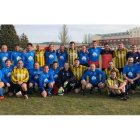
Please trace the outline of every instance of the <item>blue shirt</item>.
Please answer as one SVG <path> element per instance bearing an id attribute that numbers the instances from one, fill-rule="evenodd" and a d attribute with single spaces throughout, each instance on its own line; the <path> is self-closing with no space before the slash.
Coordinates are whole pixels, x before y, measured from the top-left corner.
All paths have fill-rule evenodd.
<path id="1" fill-rule="evenodd" d="M 3 74 L 1 70 L 0 71 L 0 81 L 3 81 Z"/>
<path id="2" fill-rule="evenodd" d="M 6 66 L 5 62 L 8 58 L 9 59 L 11 60 L 11 52 L 9 51 L 5 52 L 0 52 L 0 64 L 1 68 L 4 68 Z"/>
<path id="3" fill-rule="evenodd" d="M 97 68 L 97 69 L 94 70 L 96 71 L 87 70 L 82 77 L 82 80 L 86 80 L 88 76 L 89 79 L 89 82 L 94 85 L 96 85 L 101 82 L 103 82 L 104 83 L 106 79 L 106 76 L 104 72 Z"/>
<path id="4" fill-rule="evenodd" d="M 18 61 L 23 59 L 23 52 L 19 51 L 13 51 L 11 54 L 11 60 L 13 61 L 13 65 L 16 66 L 17 66 L 18 62 Z"/>
<path id="5" fill-rule="evenodd" d="M 62 51 L 59 52 L 58 50 L 57 53 L 56 53 L 59 65 L 60 68 L 65 66 L 64 65 L 67 61 L 68 63 L 68 56 L 67 51 L 62 52 Z"/>
<path id="6" fill-rule="evenodd" d="M 23 53 L 23 57 L 24 65 L 28 70 L 33 69 L 34 65 L 35 52 L 33 51 L 28 51 L 30 52 Z"/>
<path id="7" fill-rule="evenodd" d="M 128 52 L 127 56 L 127 60 L 129 57 L 133 57 L 134 59 L 134 63 L 137 63 L 139 61 L 140 57 L 140 53 L 139 52 L 133 53 L 135 52 Z"/>
<path id="8" fill-rule="evenodd" d="M 134 64 L 132 65 L 125 65 L 123 69 L 123 74 L 126 74 L 127 77 L 131 79 L 135 78 L 137 76 L 138 72 L 138 67 Z"/>
<path id="9" fill-rule="evenodd" d="M 57 82 L 58 80 L 58 74 L 60 70 L 58 67 L 57 69 L 51 68 L 50 71 L 53 75 L 54 81 Z"/>
<path id="10" fill-rule="evenodd" d="M 78 54 L 79 60 L 81 65 L 82 64 L 87 64 L 89 59 L 89 54 L 87 52 L 83 52 L 81 49 L 80 52 Z"/>
<path id="11" fill-rule="evenodd" d="M 45 86 L 51 82 L 54 82 L 53 75 L 50 71 L 47 73 L 43 72 L 39 78 L 39 87 L 41 90 L 45 90 Z"/>
<path id="12" fill-rule="evenodd" d="M 102 49 L 99 47 L 95 47 L 97 48 L 90 48 L 88 49 L 89 55 L 89 60 L 94 62 L 99 61 L 99 57 L 101 53 Z"/>
<path id="13" fill-rule="evenodd" d="M 51 51 L 47 51 L 45 54 L 46 62 L 47 65 L 49 65 L 53 64 L 54 61 L 57 61 L 56 51 L 50 52 Z"/>
<path id="14" fill-rule="evenodd" d="M 39 83 L 39 78 L 42 73 L 43 73 L 43 69 L 42 68 L 36 69 L 32 68 L 34 69 L 32 69 L 29 71 L 30 75 L 30 82 L 33 83 Z"/>
<path id="15" fill-rule="evenodd" d="M 9 67 L 8 69 L 8 67 L 4 67 L 2 70 L 3 78 L 3 82 L 6 83 L 12 83 L 11 80 L 11 74 L 13 70 L 13 66 Z"/>

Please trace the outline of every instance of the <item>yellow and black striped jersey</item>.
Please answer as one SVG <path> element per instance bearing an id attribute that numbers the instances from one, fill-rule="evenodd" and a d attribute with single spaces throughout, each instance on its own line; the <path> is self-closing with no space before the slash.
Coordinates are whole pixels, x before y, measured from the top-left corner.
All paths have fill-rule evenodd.
<path id="1" fill-rule="evenodd" d="M 25 68 L 14 68 L 11 74 L 11 79 L 14 84 L 17 84 L 19 82 L 28 82 L 29 78 L 29 73 L 27 69 Z"/>
<path id="2" fill-rule="evenodd" d="M 114 67 L 113 69 L 108 69 L 110 68 L 105 69 L 105 71 L 107 78 L 109 78 L 112 70 L 116 71 L 117 78 L 118 77 L 120 77 L 120 73 L 118 69 Z"/>
<path id="3" fill-rule="evenodd" d="M 36 51 L 35 54 L 35 62 L 38 62 L 39 63 L 41 67 L 45 65 L 45 51 L 43 50 L 39 51 Z"/>
<path id="4" fill-rule="evenodd" d="M 127 60 L 127 56 L 128 50 L 126 49 L 121 50 L 117 49 L 116 51 L 115 49 L 115 59 L 114 57 L 115 61 L 116 68 L 123 68 L 124 66 L 125 65 L 126 65 Z"/>
<path id="5" fill-rule="evenodd" d="M 75 65 L 70 65 L 70 67 L 73 73 L 76 78 L 76 80 L 81 80 L 82 77 L 84 73 L 88 68 L 88 67 L 81 65 L 80 64 L 77 68 Z"/>
<path id="6" fill-rule="evenodd" d="M 76 49 L 68 49 L 67 52 L 68 56 L 68 60 L 69 64 L 70 64 L 74 65 L 74 61 L 77 57 L 78 59 L 78 50 Z"/>
<path id="7" fill-rule="evenodd" d="M 118 87 L 121 83 L 125 82 L 121 79 L 116 77 L 116 79 L 112 79 L 111 77 L 109 78 L 108 78 L 106 82 L 107 86 L 107 87 L 112 86 L 118 85 Z"/>

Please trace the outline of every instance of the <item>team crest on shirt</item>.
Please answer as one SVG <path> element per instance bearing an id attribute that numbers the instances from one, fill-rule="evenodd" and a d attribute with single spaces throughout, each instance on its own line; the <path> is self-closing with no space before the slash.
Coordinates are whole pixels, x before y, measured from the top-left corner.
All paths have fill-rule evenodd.
<path id="1" fill-rule="evenodd" d="M 96 77 L 94 76 L 93 75 L 91 79 L 93 80 L 96 80 Z"/>
<path id="2" fill-rule="evenodd" d="M 49 54 L 49 58 L 52 59 L 55 57 L 51 54 L 50 56 Z"/>
<path id="3" fill-rule="evenodd" d="M 54 76 L 55 80 L 58 76 L 56 73 Z"/>
<path id="4" fill-rule="evenodd" d="M 33 58 L 34 57 L 30 56 L 28 58 L 29 61 L 33 60 Z"/>
<path id="5" fill-rule="evenodd" d="M 84 55 L 82 58 L 83 61 L 86 61 L 86 57 Z"/>
<path id="6" fill-rule="evenodd" d="M 45 80 L 44 78 L 44 82 L 47 83 L 48 81 L 47 77 Z"/>
<path id="7" fill-rule="evenodd" d="M 129 71 L 128 76 L 132 77 L 134 75 L 132 74 L 134 73 L 130 72 Z"/>
<path id="8" fill-rule="evenodd" d="M 60 59 L 64 60 L 64 57 L 62 56 L 60 56 Z"/>
<path id="9" fill-rule="evenodd" d="M 7 75 L 9 78 L 11 76 L 11 72 L 10 71 Z"/>
<path id="10" fill-rule="evenodd" d="M 35 75 L 35 79 L 38 79 L 40 77 L 37 75 Z"/>
<path id="11" fill-rule="evenodd" d="M 97 55 L 97 53 L 95 52 L 93 52 L 92 56 L 96 57 Z"/>
<path id="12" fill-rule="evenodd" d="M 21 57 L 19 55 L 17 58 L 17 61 L 21 59 Z"/>
<path id="13" fill-rule="evenodd" d="M 3 57 L 2 61 L 3 60 L 4 61 L 8 59 L 7 57 Z"/>

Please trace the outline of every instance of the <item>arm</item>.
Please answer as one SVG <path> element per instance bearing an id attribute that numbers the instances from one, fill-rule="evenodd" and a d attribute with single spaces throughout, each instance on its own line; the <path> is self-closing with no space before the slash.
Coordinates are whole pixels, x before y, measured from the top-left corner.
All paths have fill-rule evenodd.
<path id="1" fill-rule="evenodd" d="M 15 84 L 17 84 L 18 81 L 15 77 L 15 72 L 16 74 L 15 70 L 15 68 L 12 72 L 11 77 L 12 82 Z"/>
<path id="2" fill-rule="evenodd" d="M 40 76 L 39 81 L 39 86 L 42 91 L 46 89 L 44 89 L 43 80 L 43 76 Z"/>
<path id="3" fill-rule="evenodd" d="M 4 69 L 2 69 L 2 78 L 1 79 L 5 84 L 8 83 L 6 79 L 4 77 Z"/>
<path id="4" fill-rule="evenodd" d="M 26 69 L 25 73 L 26 71 L 26 75 L 25 79 L 22 80 L 22 82 L 28 82 L 29 78 L 29 73 L 27 69 Z"/>

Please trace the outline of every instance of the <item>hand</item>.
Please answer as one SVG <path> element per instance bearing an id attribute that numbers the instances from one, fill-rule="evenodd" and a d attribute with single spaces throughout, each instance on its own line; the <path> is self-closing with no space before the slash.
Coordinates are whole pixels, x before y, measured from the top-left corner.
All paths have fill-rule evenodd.
<path id="1" fill-rule="evenodd" d="M 37 82 L 36 84 L 35 82 L 35 86 L 38 86 Z"/>
<path id="2" fill-rule="evenodd" d="M 7 87 L 10 87 L 10 84 L 8 83 L 6 83 Z"/>
<path id="3" fill-rule="evenodd" d="M 134 84 L 134 81 L 131 79 L 128 81 L 132 84 Z"/>
<path id="4" fill-rule="evenodd" d="M 24 82 L 21 81 L 19 81 L 18 84 L 20 85 Z"/>

